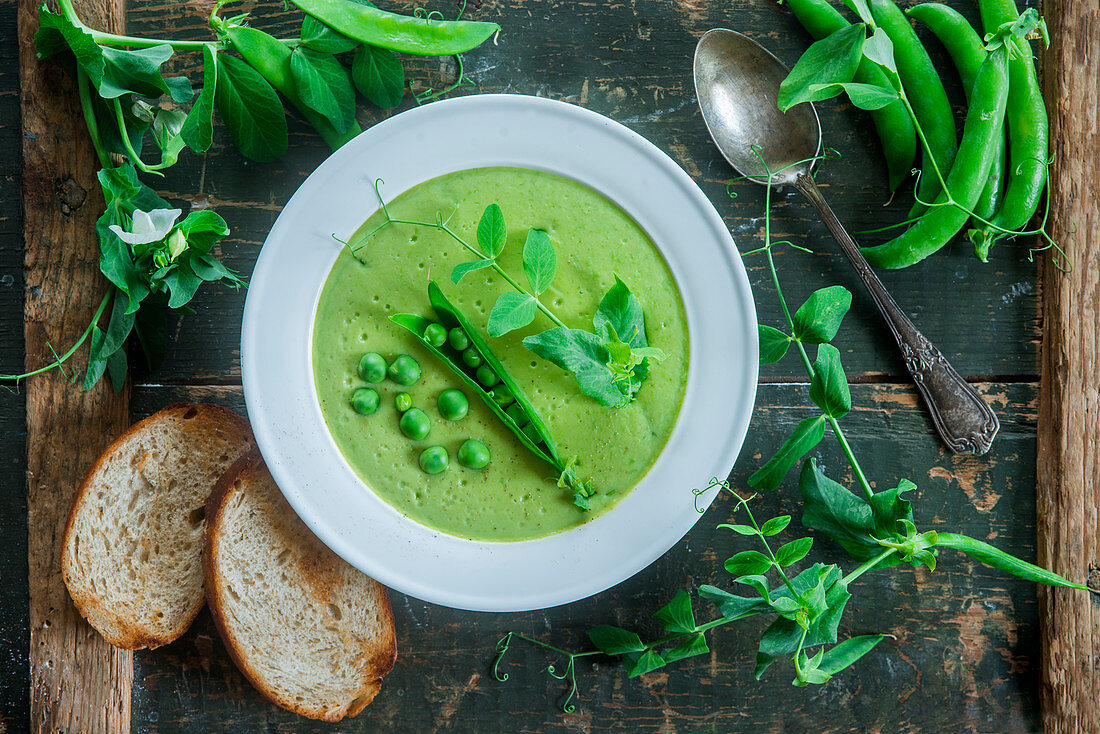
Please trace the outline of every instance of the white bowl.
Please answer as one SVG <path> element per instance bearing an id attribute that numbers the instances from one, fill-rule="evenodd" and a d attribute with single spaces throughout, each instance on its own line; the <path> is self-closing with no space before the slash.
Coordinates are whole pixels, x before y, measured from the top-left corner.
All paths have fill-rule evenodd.
<path id="1" fill-rule="evenodd" d="M 755 312 L 748 279 L 732 240 L 718 213 L 690 177 L 659 149 L 624 126 L 583 108 L 541 98 L 513 95 L 477 95 L 437 102 L 399 114 L 369 129 L 337 151 L 306 180 L 284 208 L 259 254 L 244 311 L 241 363 L 248 413 L 263 457 L 286 498 L 311 530 L 338 555 L 385 585 L 423 600 L 456 608 L 485 611 L 531 610 L 572 602 L 614 586 L 646 567 L 682 538 L 699 518 L 691 490 L 727 474 L 737 457 L 748 427 L 756 391 L 758 351 Z M 322 287 L 341 247 L 330 235 L 349 236 L 378 208 L 372 183 L 382 177 L 391 198 L 422 182 L 450 172 L 488 166 L 536 168 L 572 179 L 601 192 L 634 218 L 660 248 L 682 293 L 690 333 L 689 378 L 679 419 L 662 454 L 640 484 L 607 513 L 576 528 L 540 539 L 516 542 L 478 542 L 441 533 L 407 518 L 372 492 L 352 470 L 333 441 L 320 411 L 312 371 L 312 325 Z M 700 508 L 714 499 L 714 489 L 700 498 Z"/>

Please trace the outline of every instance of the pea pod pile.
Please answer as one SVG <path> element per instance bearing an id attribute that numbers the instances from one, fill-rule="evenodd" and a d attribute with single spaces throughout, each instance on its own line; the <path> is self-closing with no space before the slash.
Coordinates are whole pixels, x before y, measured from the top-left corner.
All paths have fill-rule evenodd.
<path id="1" fill-rule="evenodd" d="M 554 468 L 559 477 L 559 485 L 573 490 L 573 503 L 583 510 L 589 510 L 588 499 L 596 492 L 586 483 L 581 481 L 571 463 L 562 460 L 550 432 L 524 393 L 478 331 L 444 295 L 435 281 L 428 284 L 428 299 L 436 315 L 435 320 L 412 314 L 395 314 L 391 320 L 414 335 L 422 345 L 449 367 L 485 404 L 531 453 Z M 481 369 L 486 366 L 495 374 L 489 388 L 483 384 L 486 373 Z M 444 341 L 438 338 L 439 325 L 448 331 L 448 339 Z"/>
<path id="2" fill-rule="evenodd" d="M 971 217 L 968 235 L 980 260 L 985 261 L 995 240 L 1020 234 L 1038 208 L 1047 179 L 1048 123 L 1027 34 L 1044 26 L 1033 9 L 1020 16 L 1012 0 L 977 0 L 985 32 L 983 38 L 959 12 L 941 3 L 918 5 L 903 13 L 892 0 L 845 0 L 845 4 L 857 13 L 865 33 L 852 36 L 842 57 L 859 59 L 858 67 L 823 61 L 819 46 L 851 26 L 828 0 L 785 0 L 798 20 L 817 41 L 800 61 L 784 85 L 798 77 L 801 87 L 788 89 L 791 99 L 817 99 L 846 92 L 856 106 L 870 111 L 884 149 L 891 189 L 898 188 L 900 167 L 913 160 L 909 143 L 914 134 L 923 150 L 923 166 L 907 231 L 883 244 L 862 249 L 869 262 L 881 268 L 906 268 L 940 249 L 958 235 Z M 908 19 L 922 22 L 944 45 L 960 76 L 969 106 L 961 140 L 956 140 L 955 122 L 940 76 Z"/>

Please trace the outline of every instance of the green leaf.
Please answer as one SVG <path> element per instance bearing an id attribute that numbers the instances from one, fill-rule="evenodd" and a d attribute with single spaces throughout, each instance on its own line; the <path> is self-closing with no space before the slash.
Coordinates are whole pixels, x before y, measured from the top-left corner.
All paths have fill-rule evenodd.
<path id="1" fill-rule="evenodd" d="M 839 351 L 830 344 L 824 343 L 819 346 L 809 393 L 811 400 L 827 415 L 834 418 L 841 418 L 851 410 L 851 396 L 846 376 L 841 365 Z"/>
<path id="2" fill-rule="evenodd" d="M 494 261 L 490 259 L 481 259 L 483 260 L 470 261 L 458 264 L 452 270 L 450 276 L 451 282 L 457 285 L 468 273 L 492 266 Z"/>
<path id="3" fill-rule="evenodd" d="M 203 85 L 202 90 L 189 111 L 180 134 L 184 142 L 193 150 L 200 152 L 207 151 L 212 143 L 213 113 L 217 81 L 217 67 L 216 52 L 212 46 L 203 46 Z"/>
<path id="4" fill-rule="evenodd" d="M 695 630 L 696 624 L 689 594 L 683 590 L 679 590 L 671 602 L 652 616 L 660 622 L 665 630 L 672 632 L 691 632 Z"/>
<path id="5" fill-rule="evenodd" d="M 759 343 L 760 354 L 759 358 L 760 364 L 771 364 L 779 361 L 787 352 L 791 341 L 789 336 L 781 331 L 772 327 L 764 325 L 758 325 Z"/>
<path id="6" fill-rule="evenodd" d="M 647 347 L 648 343 L 645 328 L 644 314 L 640 303 L 621 279 L 616 275 L 614 284 L 603 297 L 593 318 L 596 333 L 604 333 L 606 327 L 610 326 L 619 337 L 634 348 Z"/>
<path id="7" fill-rule="evenodd" d="M 218 78 L 215 95 L 215 104 L 235 144 L 246 157 L 262 162 L 270 161 L 286 153 L 288 143 L 285 113 L 277 95 L 268 82 L 247 63 L 226 54 L 217 54 Z"/>
<path id="8" fill-rule="evenodd" d="M 825 651 L 817 666 L 819 670 L 829 674 L 836 674 L 853 664 L 876 646 L 885 637 L 881 635 L 867 635 L 850 638 L 843 641 Z"/>
<path id="9" fill-rule="evenodd" d="M 169 291 L 170 295 L 168 306 L 174 309 L 179 308 L 190 302 L 202 281 L 193 271 L 188 261 L 184 260 L 178 263 L 176 267 L 164 278 L 164 282 Z"/>
<path id="10" fill-rule="evenodd" d="M 771 600 L 771 605 L 780 615 L 788 616 L 796 612 L 801 608 L 799 603 L 792 598 L 782 596 Z"/>
<path id="11" fill-rule="evenodd" d="M 798 310 L 793 318 L 794 326 L 794 336 L 805 343 L 818 344 L 829 342 L 834 338 L 851 304 L 852 294 L 842 286 L 830 286 L 814 292 Z"/>
<path id="12" fill-rule="evenodd" d="M 734 620 L 769 611 L 770 607 L 766 601 L 760 598 L 752 598 L 737 596 L 711 585 L 702 585 L 698 591 L 699 595 L 717 606 L 721 615 L 728 620 Z"/>
<path id="13" fill-rule="evenodd" d="M 764 601 L 770 602 L 770 596 L 769 583 L 766 576 L 759 574 L 740 576 L 735 579 L 735 583 L 739 583 L 747 585 L 755 589 Z"/>
<path id="14" fill-rule="evenodd" d="M 749 550 L 738 553 L 726 560 L 724 566 L 727 572 L 736 577 L 750 576 L 763 574 L 772 567 L 771 559 L 758 551 Z"/>
<path id="15" fill-rule="evenodd" d="M 89 359 L 82 389 L 89 390 L 100 380 L 106 369 L 108 354 L 103 353 L 102 347 L 104 339 L 104 331 L 97 325 L 93 325 L 91 329 Z"/>
<path id="16" fill-rule="evenodd" d="M 666 664 L 690 657 L 710 653 L 703 633 L 698 633 L 684 639 L 682 643 L 675 648 L 662 652 L 661 656 Z"/>
<path id="17" fill-rule="evenodd" d="M 615 655 L 642 651 L 646 648 L 636 633 L 609 625 L 600 625 L 589 630 L 587 634 L 594 646 L 605 654 Z"/>
<path id="18" fill-rule="evenodd" d="M 847 602 L 851 597 L 841 579 L 841 572 L 837 566 L 817 563 L 801 572 L 789 581 L 799 596 L 803 596 L 809 591 L 820 584 L 826 589 L 825 596 L 826 611 L 808 623 L 804 648 L 836 642 L 838 626 Z M 755 676 L 758 680 L 777 657 L 793 654 L 797 650 L 802 633 L 802 629 L 795 620 L 781 616 L 771 624 L 762 636 L 758 651 Z M 779 598 L 792 598 L 790 590 L 782 586 L 772 591 L 773 603 Z"/>
<path id="19" fill-rule="evenodd" d="M 224 219 L 212 210 L 193 210 L 188 213 L 186 218 L 178 225 L 178 229 L 183 233 L 187 240 L 188 247 L 202 254 L 208 253 L 216 241 L 229 234 L 229 229 Z"/>
<path id="20" fill-rule="evenodd" d="M 504 249 L 507 238 L 507 232 L 504 217 L 500 207 L 494 203 L 487 206 L 479 222 L 477 230 L 477 239 L 484 254 L 490 258 L 496 258 Z"/>
<path id="21" fill-rule="evenodd" d="M 893 49 L 893 43 L 884 29 L 876 28 L 875 32 L 864 42 L 863 53 L 866 58 L 883 68 L 889 78 L 897 82 L 897 69 Z"/>
<path id="22" fill-rule="evenodd" d="M 102 70 L 99 74 L 87 68 L 89 77 L 102 98 L 112 99 L 131 93 L 155 99 L 163 94 L 168 94 L 177 102 L 189 102 L 194 95 L 190 82 L 186 77 L 164 78 L 158 68 L 173 55 L 171 46 L 164 44 L 148 48 L 131 50 L 100 46 L 103 61 Z"/>
<path id="23" fill-rule="evenodd" d="M 873 19 L 867 0 L 843 0 L 844 4 L 850 8 L 864 23 L 871 24 Z"/>
<path id="24" fill-rule="evenodd" d="M 858 562 L 868 561 L 881 553 L 885 548 L 877 542 L 876 538 L 904 541 L 897 528 L 898 520 L 912 520 L 911 504 L 899 496 L 909 488 L 904 486 L 874 494 L 875 508 L 844 487 L 825 476 L 818 467 L 816 460 L 811 459 L 803 465 L 798 488 L 804 502 L 802 520 L 804 526 L 824 534 L 840 545 Z M 899 557 L 893 556 L 878 564 L 880 568 L 901 563 Z"/>
<path id="25" fill-rule="evenodd" d="M 765 536 L 773 536 L 783 531 L 789 524 L 791 520 L 791 515 L 784 515 L 767 520 L 761 528 L 761 534 Z"/>
<path id="26" fill-rule="evenodd" d="M 607 366 L 610 356 L 606 348 L 595 334 L 582 330 L 558 327 L 523 339 L 524 346 L 541 358 L 548 360 L 566 371 L 573 372 L 583 393 L 595 399 L 604 406 L 613 407 L 622 403 L 623 395 L 613 380 L 613 375 Z"/>
<path id="27" fill-rule="evenodd" d="M 363 44 L 356 52 L 352 66 L 352 73 L 355 86 L 364 97 L 382 109 L 388 109 L 399 106 L 403 99 L 405 84 L 405 74 L 403 66 L 393 51 Z"/>
<path id="28" fill-rule="evenodd" d="M 721 524 L 716 527 L 731 530 L 743 536 L 755 536 L 759 534 L 756 528 L 747 525 L 739 524 Z"/>
<path id="29" fill-rule="evenodd" d="M 776 561 L 780 566 L 785 567 L 792 565 L 806 556 L 812 545 L 812 538 L 808 537 L 804 537 L 795 540 L 781 546 L 775 553 Z"/>
<path id="30" fill-rule="evenodd" d="M 329 27 L 320 21 L 309 15 L 305 15 L 303 21 L 300 33 L 300 40 L 303 45 L 318 52 L 335 54 L 350 51 L 359 45 L 358 41 L 348 38 Z"/>
<path id="31" fill-rule="evenodd" d="M 147 366 L 152 370 L 161 364 L 166 354 L 168 337 L 167 314 L 165 303 L 151 298 L 143 303 L 136 314 L 135 329 L 145 357 Z"/>
<path id="32" fill-rule="evenodd" d="M 823 39 L 812 44 L 801 57 L 781 84 L 777 102 L 780 110 L 784 112 L 796 104 L 827 98 L 832 95 L 820 91 L 814 92 L 811 87 L 851 82 L 861 61 L 866 33 L 866 25 L 860 23 L 845 26 Z"/>
<path id="33" fill-rule="evenodd" d="M 544 231 L 532 228 L 528 232 L 522 255 L 524 271 L 535 296 L 539 296 L 548 288 L 556 273 L 557 261 L 555 249 L 549 235 Z"/>
<path id="34" fill-rule="evenodd" d="M 628 677 L 633 678 L 655 670 L 665 665 L 665 661 L 659 654 L 652 650 L 647 650 L 635 660 L 627 661 Z"/>
<path id="35" fill-rule="evenodd" d="M 531 295 L 513 292 L 506 292 L 499 297 L 491 310 L 487 326 L 487 331 L 490 336 L 497 337 L 503 336 L 511 331 L 527 326 L 533 321 L 537 313 L 537 303 Z"/>
<path id="36" fill-rule="evenodd" d="M 753 488 L 770 491 L 777 488 L 791 468 L 823 439 L 825 420 L 824 415 L 802 420 L 790 436 L 771 459 L 749 477 L 748 482 Z"/>
<path id="37" fill-rule="evenodd" d="M 355 96 L 348 70 L 331 54 L 321 53 L 299 45 L 292 51 L 290 61 L 291 72 L 297 93 L 303 104 L 327 119 L 338 133 L 346 132 L 355 121 Z"/>
<path id="38" fill-rule="evenodd" d="M 809 89 L 810 93 L 817 99 L 823 99 L 833 97 L 845 92 L 854 106 L 860 109 L 871 111 L 877 110 L 887 106 L 899 100 L 901 96 L 893 89 L 865 83 L 848 82 L 843 83 L 812 85 Z"/>
<path id="39" fill-rule="evenodd" d="M 189 260 L 191 266 L 196 275 L 204 281 L 210 282 L 224 280 L 230 284 L 236 284 L 238 277 L 215 258 L 208 254 L 199 254 L 195 253 Z"/>
<path id="40" fill-rule="evenodd" d="M 124 348 L 120 348 L 107 358 L 107 372 L 111 380 L 113 390 L 115 394 L 120 393 L 124 387 L 128 369 L 128 362 L 126 350 Z"/>

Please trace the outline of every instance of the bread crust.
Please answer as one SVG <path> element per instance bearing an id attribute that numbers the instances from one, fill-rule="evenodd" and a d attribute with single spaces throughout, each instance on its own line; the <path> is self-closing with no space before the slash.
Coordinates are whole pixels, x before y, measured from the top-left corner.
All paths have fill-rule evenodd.
<path id="1" fill-rule="evenodd" d="M 364 667 L 362 685 L 349 700 L 336 702 L 313 702 L 288 700 L 269 686 L 253 661 L 248 658 L 230 623 L 223 605 L 225 580 L 218 568 L 221 559 L 225 511 L 235 492 L 252 480 L 272 481 L 257 450 L 239 459 L 219 480 L 207 502 L 205 539 L 202 557 L 207 603 L 216 627 L 230 656 L 239 669 L 260 693 L 277 705 L 299 715 L 330 722 L 357 715 L 374 699 L 381 687 L 382 680 L 394 667 L 397 657 L 395 626 L 387 589 L 368 577 L 363 576 L 380 591 L 380 603 L 377 608 L 380 625 L 386 630 L 385 639 L 376 641 Z M 313 593 L 325 586 L 325 569 L 301 569 Z M 315 537 L 287 504 L 286 510 L 305 533 Z M 323 548 L 334 564 L 347 564 L 329 549 Z M 279 500 L 286 504 L 280 494 Z"/>
<path id="2" fill-rule="evenodd" d="M 108 600 L 86 592 L 76 583 L 75 570 L 70 567 L 70 548 L 75 539 L 73 535 L 74 525 L 89 495 L 93 480 L 103 469 L 105 464 L 132 439 L 172 414 L 184 416 L 190 411 L 195 410 L 199 419 L 237 433 L 241 441 L 254 446 L 254 439 L 248 422 L 235 412 L 218 405 L 180 402 L 171 404 L 129 427 L 110 444 L 93 463 L 83 477 L 70 507 L 63 534 L 62 577 L 77 610 L 111 644 L 118 648 L 131 650 L 160 647 L 178 639 L 189 627 L 202 609 L 204 598 L 200 598 L 180 624 L 166 634 L 158 635 L 147 634 L 124 616 L 116 613 Z M 93 619 L 111 618 L 114 623 L 108 628 L 101 624 L 97 625 Z"/>

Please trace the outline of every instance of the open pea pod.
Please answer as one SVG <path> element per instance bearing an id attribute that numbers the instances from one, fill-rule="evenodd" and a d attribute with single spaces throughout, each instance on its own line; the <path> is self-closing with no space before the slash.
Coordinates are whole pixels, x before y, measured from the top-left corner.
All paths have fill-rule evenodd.
<path id="1" fill-rule="evenodd" d="M 390 317 L 392 321 L 414 335 L 422 345 L 451 368 L 473 393 L 479 397 L 534 455 L 552 466 L 567 485 L 587 498 L 592 492 L 577 479 L 571 467 L 560 458 L 550 432 L 527 397 L 476 329 L 445 297 L 435 281 L 431 281 L 428 287 L 429 300 L 436 313 L 438 323 L 442 323 L 447 329 L 460 328 L 488 366 L 493 369 L 528 419 L 538 440 L 534 439 L 515 422 L 475 378 L 473 369 L 463 363 L 457 353 L 450 354 L 443 348 L 434 346 L 424 338 L 425 329 L 433 322 L 421 316 L 410 314 L 397 314 Z"/>

